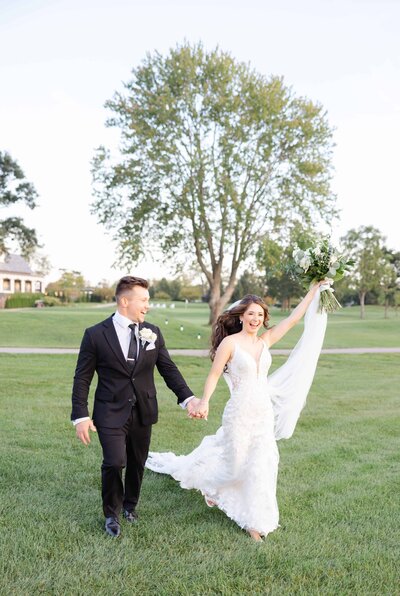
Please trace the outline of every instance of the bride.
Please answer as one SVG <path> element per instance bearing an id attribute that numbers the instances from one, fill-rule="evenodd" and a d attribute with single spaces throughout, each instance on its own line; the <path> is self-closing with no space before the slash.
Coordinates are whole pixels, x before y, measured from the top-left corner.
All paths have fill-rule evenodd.
<path id="1" fill-rule="evenodd" d="M 200 490 L 208 506 L 216 506 L 247 532 L 257 542 L 278 527 L 279 513 L 276 498 L 276 488 L 279 456 L 276 440 L 291 437 L 311 384 L 322 345 L 326 324 L 326 315 L 318 312 L 319 295 L 321 290 L 320 283 L 315 284 L 289 316 L 276 325 L 259 334 L 261 327 L 266 328 L 269 317 L 267 305 L 258 296 L 248 295 L 219 317 L 212 336 L 211 356 L 213 363 L 205 383 L 203 396 L 196 409 L 195 416 L 207 418 L 210 399 L 222 374 L 227 382 L 230 396 L 223 413 L 221 426 L 215 435 L 205 437 L 197 448 L 186 456 L 177 456 L 172 453 L 150 453 L 145 466 L 156 472 L 168 474 L 180 482 L 182 488 Z M 269 348 L 282 338 L 307 312 L 302 336 L 286 363 L 268 377 L 271 360 Z"/>

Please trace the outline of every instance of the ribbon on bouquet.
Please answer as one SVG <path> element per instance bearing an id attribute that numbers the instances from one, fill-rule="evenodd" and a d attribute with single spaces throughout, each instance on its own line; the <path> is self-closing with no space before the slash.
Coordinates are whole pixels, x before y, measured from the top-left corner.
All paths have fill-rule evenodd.
<path id="1" fill-rule="evenodd" d="M 332 286 L 334 280 L 330 278 L 326 278 L 323 284 L 321 284 L 320 289 L 319 312 L 333 312 L 337 310 L 342 307 L 334 295 L 335 290 Z"/>

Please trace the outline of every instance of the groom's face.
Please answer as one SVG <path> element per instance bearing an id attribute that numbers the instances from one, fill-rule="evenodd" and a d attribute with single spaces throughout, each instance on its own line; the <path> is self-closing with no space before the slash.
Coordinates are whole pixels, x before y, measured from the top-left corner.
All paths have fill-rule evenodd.
<path id="1" fill-rule="evenodd" d="M 147 312 L 149 308 L 149 294 L 148 290 L 140 286 L 134 286 L 133 288 L 124 294 L 121 298 L 121 302 L 120 306 L 122 306 L 125 312 L 121 313 L 134 322 L 143 323 Z"/>

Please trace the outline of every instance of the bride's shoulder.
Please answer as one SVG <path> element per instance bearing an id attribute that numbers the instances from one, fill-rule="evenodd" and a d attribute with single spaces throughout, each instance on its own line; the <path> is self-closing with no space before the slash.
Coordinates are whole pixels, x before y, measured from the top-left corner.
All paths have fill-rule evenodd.
<path id="1" fill-rule="evenodd" d="M 232 336 L 230 335 L 228 336 L 227 336 L 220 342 L 219 347 L 222 347 L 223 349 L 230 348 L 234 345 L 234 341 Z"/>
<path id="2" fill-rule="evenodd" d="M 218 347 L 218 351 L 232 354 L 234 347 L 236 343 L 232 335 L 229 335 L 224 338 L 221 342 Z"/>
<path id="3" fill-rule="evenodd" d="M 233 346 L 237 344 L 238 343 L 238 339 L 234 338 L 236 334 L 226 336 L 222 341 L 221 344 L 223 344 L 227 346 Z"/>

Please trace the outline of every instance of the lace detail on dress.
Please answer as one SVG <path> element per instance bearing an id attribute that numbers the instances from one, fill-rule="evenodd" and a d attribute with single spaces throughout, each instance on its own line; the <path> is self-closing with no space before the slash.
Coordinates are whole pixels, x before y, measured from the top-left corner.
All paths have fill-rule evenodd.
<path id="1" fill-rule="evenodd" d="M 199 490 L 213 502 L 243 529 L 255 529 L 264 536 L 278 527 L 279 515 L 276 497 L 276 489 L 279 455 L 275 438 L 287 437 L 292 433 L 309 390 L 322 344 L 327 318 L 318 313 L 319 292 L 318 291 L 306 315 L 304 333 L 288 361 L 267 379 L 271 358 L 268 347 L 264 345 L 258 362 L 237 343 L 231 360 L 224 375 L 230 391 L 230 396 L 223 413 L 221 426 L 215 435 L 205 437 L 199 446 L 187 456 L 177 456 L 172 453 L 150 453 L 146 466 L 153 471 L 168 474 L 178 480 L 183 488 Z"/>
<path id="2" fill-rule="evenodd" d="M 205 437 L 199 446 L 187 456 L 177 456 L 172 453 L 150 453 L 146 466 L 155 471 L 169 474 L 179 481 L 183 488 L 194 488 L 199 490 L 212 501 L 243 529 L 255 529 L 265 535 L 278 527 L 278 509 L 276 499 L 276 485 L 279 456 L 274 436 L 274 416 L 267 390 L 267 375 L 271 362 L 269 350 L 264 343 L 258 366 L 252 355 L 236 344 L 233 356 L 224 375 L 230 389 L 230 397 L 223 412 L 222 425 L 215 435 Z"/>
<path id="3" fill-rule="evenodd" d="M 262 376 L 266 380 L 269 368 L 271 364 L 271 357 L 268 348 L 262 339 L 263 346 L 257 363 L 254 357 L 237 343 L 234 348 L 234 352 L 231 360 L 227 366 L 227 370 L 223 375 L 231 391 L 239 392 L 245 387 L 249 385 L 249 382 L 253 382 L 255 378 L 258 382 Z"/>

